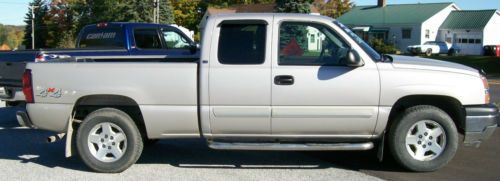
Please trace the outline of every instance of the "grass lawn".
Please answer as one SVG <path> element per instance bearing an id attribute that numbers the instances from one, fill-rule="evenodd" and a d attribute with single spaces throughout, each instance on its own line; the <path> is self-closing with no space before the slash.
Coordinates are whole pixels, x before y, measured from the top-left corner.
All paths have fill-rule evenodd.
<path id="1" fill-rule="evenodd" d="M 500 76 L 500 57 L 484 56 L 432 56 L 427 58 L 442 60 L 458 63 L 472 67 L 477 69 L 481 69 L 485 71 L 488 76 Z"/>

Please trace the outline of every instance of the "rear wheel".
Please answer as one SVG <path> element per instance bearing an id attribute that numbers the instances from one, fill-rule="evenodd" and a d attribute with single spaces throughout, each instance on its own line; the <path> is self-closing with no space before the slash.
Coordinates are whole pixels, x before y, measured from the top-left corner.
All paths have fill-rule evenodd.
<path id="1" fill-rule="evenodd" d="M 454 123 L 448 114 L 437 107 L 423 105 L 409 108 L 396 119 L 394 124 L 390 128 L 388 141 L 391 152 L 398 163 L 410 170 L 422 172 L 429 171 L 434 171 L 446 165 L 455 155 L 458 145 L 458 133 Z"/>
<path id="2" fill-rule="evenodd" d="M 81 158 L 85 164 L 93 170 L 100 172 L 111 173 L 121 172 L 128 168 L 137 161 L 141 154 L 143 147 L 142 137 L 137 127 L 131 118 L 125 113 L 119 110 L 110 108 L 104 108 L 95 111 L 87 116 L 78 129 L 76 140 L 77 149 Z"/>

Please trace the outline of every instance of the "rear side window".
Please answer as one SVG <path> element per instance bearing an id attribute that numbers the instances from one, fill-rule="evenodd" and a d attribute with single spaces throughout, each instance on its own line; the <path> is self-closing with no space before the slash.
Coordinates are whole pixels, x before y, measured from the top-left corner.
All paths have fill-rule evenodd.
<path id="1" fill-rule="evenodd" d="M 124 48 L 124 39 L 123 34 L 121 30 L 121 28 L 86 28 L 81 36 L 78 47 L 83 48 Z"/>
<path id="2" fill-rule="evenodd" d="M 221 64 L 239 64 L 243 65 L 248 64 L 262 64 L 265 59 L 266 26 L 265 24 L 222 24 L 221 26 L 219 42 L 218 49 L 218 59 Z"/>
<path id="3" fill-rule="evenodd" d="M 134 31 L 134 35 L 136 46 L 137 48 L 146 49 L 161 49 L 162 47 L 161 43 L 157 29 L 135 29 Z"/>

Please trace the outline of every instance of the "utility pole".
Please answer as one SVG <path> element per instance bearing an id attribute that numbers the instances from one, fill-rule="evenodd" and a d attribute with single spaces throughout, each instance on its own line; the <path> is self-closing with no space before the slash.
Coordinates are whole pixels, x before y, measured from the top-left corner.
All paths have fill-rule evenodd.
<path id="1" fill-rule="evenodd" d="M 159 23 L 159 17 L 160 11 L 159 7 L 161 6 L 159 6 L 160 4 L 159 0 L 154 0 L 154 4 L 153 17 L 154 15 L 153 19 L 153 23 Z"/>
<path id="2" fill-rule="evenodd" d="M 32 49 L 35 49 L 35 22 L 34 24 L 35 16 L 35 12 L 34 14 L 35 8 L 37 8 L 40 6 L 36 6 L 32 5 L 30 6 L 31 10 L 32 19 L 31 21 L 31 25 L 32 33 L 31 31 L 32 45 Z"/>
<path id="3" fill-rule="evenodd" d="M 160 21 L 160 0 L 155 0 L 157 1 L 156 6 L 157 20 L 156 24 L 157 22 L 159 25 Z"/>

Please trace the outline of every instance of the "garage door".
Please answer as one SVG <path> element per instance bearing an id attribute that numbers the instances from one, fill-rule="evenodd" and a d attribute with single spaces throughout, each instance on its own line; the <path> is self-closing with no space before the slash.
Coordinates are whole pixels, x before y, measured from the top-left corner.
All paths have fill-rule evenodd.
<path id="1" fill-rule="evenodd" d="M 479 33 L 474 33 L 470 32 L 472 33 L 462 33 L 456 34 L 456 38 L 455 39 L 456 45 L 460 48 L 461 52 L 461 54 L 470 55 L 481 55 L 482 53 L 482 33 L 478 32 Z"/>

